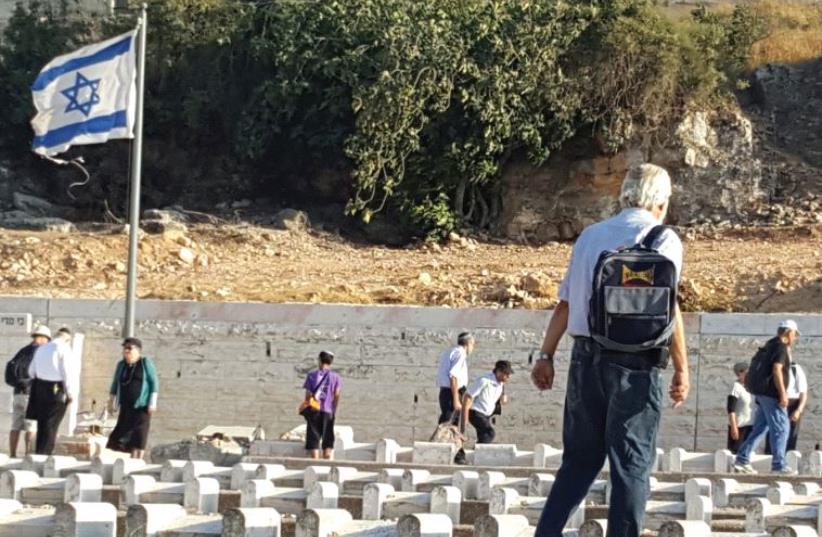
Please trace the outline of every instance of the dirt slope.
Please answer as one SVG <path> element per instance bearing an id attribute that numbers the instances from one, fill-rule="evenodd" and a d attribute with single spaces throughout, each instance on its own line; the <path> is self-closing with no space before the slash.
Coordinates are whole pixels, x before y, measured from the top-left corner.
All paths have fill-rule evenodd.
<path id="1" fill-rule="evenodd" d="M 355 244 L 332 234 L 274 230 L 247 226 L 202 226 L 160 235 L 142 236 L 138 295 L 143 298 L 230 301 L 373 303 L 418 305 L 547 308 L 556 304 L 557 284 L 564 272 L 572 245 L 555 243 L 537 247 L 455 238 L 445 246 L 423 245 L 400 249 Z M 720 232 L 682 233 L 687 253 L 682 291 L 686 309 L 708 311 L 822 311 L 822 226 L 793 228 L 761 228 Z M 118 298 L 124 297 L 127 236 L 85 233 L 59 234 L 2 230 L 0 234 L 0 294 L 59 297 Z"/>

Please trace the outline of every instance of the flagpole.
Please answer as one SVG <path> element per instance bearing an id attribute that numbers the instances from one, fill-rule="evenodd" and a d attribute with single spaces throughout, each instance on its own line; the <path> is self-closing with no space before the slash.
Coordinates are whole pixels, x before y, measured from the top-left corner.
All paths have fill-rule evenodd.
<path id="1" fill-rule="evenodd" d="M 143 122 L 143 109 L 145 78 L 145 67 L 147 20 L 147 4 L 143 3 L 139 29 L 139 46 L 137 60 L 137 85 L 136 106 L 135 110 L 136 118 L 132 158 L 129 211 L 129 242 L 127 286 L 125 320 L 123 332 L 125 337 L 134 337 L 138 244 L 140 205 Z"/>

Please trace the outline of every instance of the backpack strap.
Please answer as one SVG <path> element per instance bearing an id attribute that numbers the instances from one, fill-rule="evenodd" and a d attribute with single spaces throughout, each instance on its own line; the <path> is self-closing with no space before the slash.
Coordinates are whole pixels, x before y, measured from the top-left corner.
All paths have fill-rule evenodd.
<path id="1" fill-rule="evenodd" d="M 639 247 L 650 249 L 654 249 L 653 246 L 656 242 L 666 230 L 673 229 L 669 226 L 660 224 L 655 226 L 651 228 L 645 236 L 639 243 Z"/>
<path id="2" fill-rule="evenodd" d="M 636 353 L 665 347 L 668 340 L 672 337 L 676 322 L 670 322 L 660 335 L 655 340 L 646 342 L 639 344 L 625 344 L 619 343 L 599 334 L 591 334 L 591 338 L 595 340 L 599 345 L 610 350 L 627 353 Z"/>

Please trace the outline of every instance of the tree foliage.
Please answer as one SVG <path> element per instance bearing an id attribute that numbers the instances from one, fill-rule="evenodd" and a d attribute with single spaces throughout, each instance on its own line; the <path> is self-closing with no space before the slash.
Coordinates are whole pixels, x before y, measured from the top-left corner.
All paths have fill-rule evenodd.
<path id="1" fill-rule="evenodd" d="M 616 150 L 630 140 L 659 132 L 692 101 L 712 98 L 740 75 L 746 53 L 757 36 L 746 33 L 756 21 L 742 9 L 724 17 L 699 9 L 687 24 L 677 25 L 660 16 L 649 1 L 637 0 L 324 0 L 256 2 L 229 0 L 152 0 L 150 10 L 146 113 L 147 136 L 162 140 L 210 163 L 216 157 L 287 189 L 289 182 L 322 166 L 348 169 L 352 181 L 347 212 L 367 220 L 387 208 L 421 231 L 441 235 L 464 221 L 485 227 L 500 212 L 500 172 L 514 154 L 541 163 L 571 137 L 580 133 L 597 137 L 606 150 Z M 17 144 L 30 136 L 25 132 L 31 111 L 27 86 L 48 59 L 100 34 L 111 35 L 134 24 L 134 12 L 110 20 L 69 22 L 34 5 L 16 10 L 0 46 L 0 94 L 4 124 L 9 126 L 0 136 Z"/>

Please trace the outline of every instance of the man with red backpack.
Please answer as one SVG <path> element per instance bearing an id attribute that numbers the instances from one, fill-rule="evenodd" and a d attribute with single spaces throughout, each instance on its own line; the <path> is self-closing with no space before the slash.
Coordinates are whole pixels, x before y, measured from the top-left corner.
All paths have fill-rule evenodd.
<path id="1" fill-rule="evenodd" d="M 20 433 L 25 432 L 25 454 L 29 454 L 32 450 L 37 430 L 37 422 L 33 420 L 27 420 L 25 416 L 29 400 L 30 389 L 32 381 L 28 371 L 36 349 L 51 340 L 51 332 L 47 326 L 37 325 L 31 334 L 32 342 L 19 350 L 13 358 L 7 363 L 5 371 L 5 383 L 14 388 L 13 395 L 13 414 L 9 437 L 10 443 L 10 457 L 16 457 Z"/>
<path id="2" fill-rule="evenodd" d="M 620 195 L 621 213 L 586 228 L 577 240 L 566 274 L 559 289 L 560 301 L 551 318 L 538 359 L 533 366 L 532 379 L 538 390 L 552 389 L 554 378 L 554 353 L 566 330 L 574 339 L 567 384 L 563 423 L 563 459 L 535 532 L 535 537 L 561 537 L 566 521 L 583 499 L 608 458 L 611 484 L 607 537 L 639 537 L 643 529 L 645 510 L 663 400 L 661 371 L 671 360 L 674 371 L 668 395 L 677 407 L 686 400 L 689 389 L 689 373 L 683 324 L 675 295 L 683 258 L 682 242 L 672 230 L 661 225 L 666 215 L 672 191 L 670 177 L 664 169 L 649 163 L 630 168 L 623 182 Z"/>

